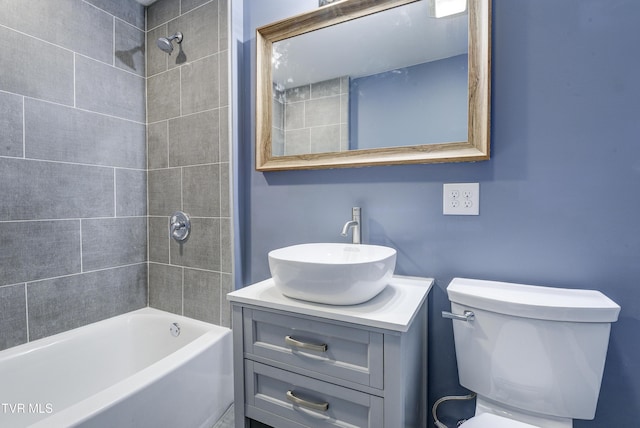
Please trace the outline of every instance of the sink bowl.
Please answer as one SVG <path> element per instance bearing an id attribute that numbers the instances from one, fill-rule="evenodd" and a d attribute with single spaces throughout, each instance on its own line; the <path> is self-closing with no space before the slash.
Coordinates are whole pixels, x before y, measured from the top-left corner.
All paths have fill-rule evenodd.
<path id="1" fill-rule="evenodd" d="M 273 250 L 268 255 L 270 269 L 276 288 L 285 296 L 313 302 L 336 305 L 350 305 L 362 303 L 374 297 L 384 289 L 394 272 L 396 257 L 396 250 L 383 246 L 356 244 L 322 243 L 296 245 Z"/>

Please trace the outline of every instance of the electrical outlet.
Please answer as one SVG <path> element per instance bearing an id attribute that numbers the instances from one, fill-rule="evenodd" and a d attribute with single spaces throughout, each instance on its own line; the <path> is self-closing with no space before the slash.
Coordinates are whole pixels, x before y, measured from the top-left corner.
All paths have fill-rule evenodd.
<path id="1" fill-rule="evenodd" d="M 479 183 L 445 183 L 443 186 L 443 215 L 479 215 Z"/>

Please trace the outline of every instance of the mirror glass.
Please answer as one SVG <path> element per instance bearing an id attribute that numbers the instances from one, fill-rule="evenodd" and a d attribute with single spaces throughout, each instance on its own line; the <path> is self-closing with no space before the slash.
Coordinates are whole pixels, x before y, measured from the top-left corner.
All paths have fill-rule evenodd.
<path id="1" fill-rule="evenodd" d="M 470 2 L 468 12 L 434 19 L 428 0 L 344 0 L 308 13 L 262 27 L 257 30 L 258 56 L 256 119 L 256 169 L 261 170 L 326 168 L 401 163 L 421 163 L 488 159 L 489 19 L 489 0 Z"/>
<path id="2" fill-rule="evenodd" d="M 272 43 L 273 115 L 272 156 L 293 155 L 458 141 L 467 140 L 468 50 L 468 13 L 442 18 L 431 17 L 427 0 L 413 3 Z"/>

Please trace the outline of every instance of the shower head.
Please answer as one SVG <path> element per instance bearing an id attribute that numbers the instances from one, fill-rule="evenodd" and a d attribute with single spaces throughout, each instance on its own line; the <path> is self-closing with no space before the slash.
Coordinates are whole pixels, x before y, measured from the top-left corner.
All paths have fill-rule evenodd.
<path id="1" fill-rule="evenodd" d="M 167 37 L 162 37 L 157 40 L 157 46 L 163 51 L 170 54 L 173 50 L 173 46 L 172 41 L 175 40 L 179 44 L 182 42 L 183 36 L 181 32 L 177 32 L 171 36 Z"/>

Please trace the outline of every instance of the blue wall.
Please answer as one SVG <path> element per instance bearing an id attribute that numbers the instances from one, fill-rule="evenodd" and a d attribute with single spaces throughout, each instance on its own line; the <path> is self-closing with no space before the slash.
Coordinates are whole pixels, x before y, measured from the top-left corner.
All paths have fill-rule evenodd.
<path id="1" fill-rule="evenodd" d="M 342 241 L 339 232 L 355 204 L 363 208 L 364 227 L 363 236 L 366 242 L 393 246 L 399 251 L 397 274 L 435 277 L 436 285 L 430 299 L 429 407 L 440 396 L 465 391 L 458 385 L 451 323 L 437 316 L 448 304 L 445 289 L 452 276 L 462 276 L 564 287 L 599 289 L 623 306 L 619 320 L 613 327 L 596 420 L 575 422 L 575 428 L 637 427 L 640 413 L 640 220 L 640 65 L 638 52 L 640 3 L 636 0 L 493 0 L 492 160 L 477 163 L 380 167 L 357 169 L 267 173 L 255 173 L 253 151 L 255 132 L 255 27 L 315 7 L 315 1 L 282 0 L 276 1 L 244 0 L 243 135 L 239 149 L 241 233 L 244 285 L 268 278 L 267 251 L 299 242 Z M 442 216 L 442 182 L 480 182 L 480 217 Z M 442 407 L 446 422 L 452 424 L 448 414 L 461 416 L 473 410 L 457 403 Z"/>
<path id="2" fill-rule="evenodd" d="M 468 101 L 468 55 L 465 54 L 350 80 L 349 117 L 349 142 L 351 150 L 460 141 L 467 141 Z"/>

